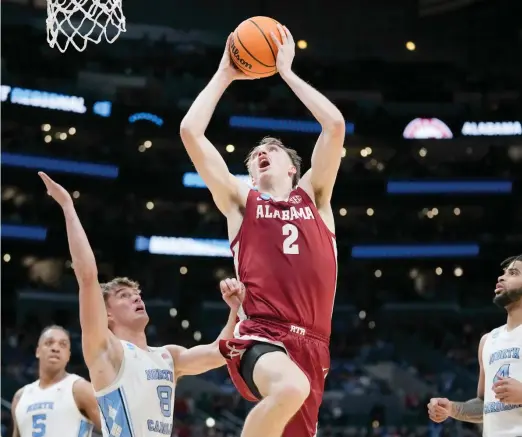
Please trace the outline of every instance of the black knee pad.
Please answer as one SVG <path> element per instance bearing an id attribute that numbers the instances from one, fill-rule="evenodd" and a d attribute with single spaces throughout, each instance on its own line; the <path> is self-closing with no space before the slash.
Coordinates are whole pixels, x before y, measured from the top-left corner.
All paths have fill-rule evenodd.
<path id="1" fill-rule="evenodd" d="M 246 350 L 241 359 L 240 366 L 240 374 L 241 376 L 252 393 L 255 396 L 260 400 L 262 397 L 254 382 L 253 375 L 255 366 L 260 357 L 267 353 L 279 351 L 286 354 L 285 348 L 268 343 L 260 342 L 255 344 L 247 350 Z"/>

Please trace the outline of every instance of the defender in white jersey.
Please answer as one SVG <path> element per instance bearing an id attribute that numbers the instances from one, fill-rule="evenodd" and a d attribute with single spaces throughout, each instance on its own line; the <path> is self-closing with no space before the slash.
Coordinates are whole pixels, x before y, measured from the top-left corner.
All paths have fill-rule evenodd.
<path id="1" fill-rule="evenodd" d="M 507 323 L 483 336 L 480 342 L 478 357 L 480 369 L 477 398 L 464 402 L 453 402 L 443 398 L 433 398 L 428 405 L 429 417 L 436 422 L 442 422 L 449 417 L 468 422 L 483 423 L 483 432 L 485 437 L 522 437 L 522 358 L 521 354 L 522 344 L 522 254 L 508 259 L 501 264 L 505 272 L 499 277 L 495 290 L 494 303 L 506 309 L 507 313 Z"/>
<path id="2" fill-rule="evenodd" d="M 12 403 L 13 431 L 13 437 L 48 437 L 52 436 L 67 437 L 91 437 L 94 424 L 100 430 L 100 417 L 92 385 L 77 375 L 67 373 L 65 369 L 70 357 L 70 340 L 68 332 L 60 326 L 54 325 L 48 327 L 43 330 L 39 340 L 36 355 L 39 360 L 39 380 L 20 388 L 15 395 Z"/>
<path id="3" fill-rule="evenodd" d="M 66 190 L 43 173 L 39 173 L 49 193 L 62 207 L 65 218 L 70 251 L 75 274 L 79 284 L 79 300 L 83 353 L 96 394 L 102 418 L 102 428 L 104 437 L 151 437 L 170 436 L 172 432 L 175 382 L 180 376 L 199 374 L 224 365 L 225 361 L 219 350 L 218 344 L 221 337 L 231 338 L 244 288 L 235 279 L 222 281 L 221 286 L 224 299 L 232 308 L 228 323 L 219 338 L 211 344 L 198 346 L 188 349 L 175 345 L 154 348 L 148 346 L 145 332 L 145 328 L 149 320 L 138 283 L 127 278 L 116 278 L 105 284 L 99 285 L 95 257 L 75 210 L 71 197 Z"/>

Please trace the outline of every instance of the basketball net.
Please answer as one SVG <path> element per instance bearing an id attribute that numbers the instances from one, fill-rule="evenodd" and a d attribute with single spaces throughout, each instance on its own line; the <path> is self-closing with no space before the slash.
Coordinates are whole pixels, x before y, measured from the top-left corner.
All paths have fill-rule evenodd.
<path id="1" fill-rule="evenodd" d="M 121 33 L 126 31 L 126 24 L 122 9 L 122 0 L 47 0 L 47 18 L 46 22 L 47 34 L 47 40 L 51 48 L 57 47 L 63 54 L 71 44 L 79 52 L 86 50 L 88 41 L 98 44 L 103 38 L 109 43 L 113 43 Z"/>

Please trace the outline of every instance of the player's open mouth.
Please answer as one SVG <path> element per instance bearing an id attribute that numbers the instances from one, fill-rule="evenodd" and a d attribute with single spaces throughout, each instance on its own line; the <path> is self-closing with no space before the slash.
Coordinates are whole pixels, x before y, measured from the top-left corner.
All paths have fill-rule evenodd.
<path id="1" fill-rule="evenodd" d="M 500 294 L 503 290 L 504 292 L 504 288 L 502 284 L 498 283 L 497 282 L 495 290 L 495 294 Z"/>
<path id="2" fill-rule="evenodd" d="M 137 306 L 135 310 L 137 312 L 143 312 L 145 311 L 145 307 L 143 306 Z"/>
<path id="3" fill-rule="evenodd" d="M 270 164 L 269 160 L 265 158 L 261 158 L 259 161 L 259 168 L 261 169 L 265 169 L 269 167 L 270 165 Z"/>

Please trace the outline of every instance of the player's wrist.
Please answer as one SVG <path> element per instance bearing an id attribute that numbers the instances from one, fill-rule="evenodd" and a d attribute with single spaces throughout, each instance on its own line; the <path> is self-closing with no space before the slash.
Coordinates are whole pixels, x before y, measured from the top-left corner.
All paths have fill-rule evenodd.
<path id="1" fill-rule="evenodd" d="M 227 87 L 231 84 L 234 79 L 232 74 L 229 72 L 223 69 L 219 69 L 214 76 L 214 80 L 215 79 L 217 83 L 226 88 Z"/>
<path id="2" fill-rule="evenodd" d="M 278 71 L 281 77 L 286 81 L 296 76 L 294 72 L 292 71 L 291 67 L 289 67 Z"/>

